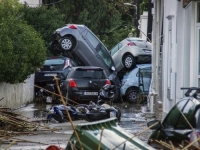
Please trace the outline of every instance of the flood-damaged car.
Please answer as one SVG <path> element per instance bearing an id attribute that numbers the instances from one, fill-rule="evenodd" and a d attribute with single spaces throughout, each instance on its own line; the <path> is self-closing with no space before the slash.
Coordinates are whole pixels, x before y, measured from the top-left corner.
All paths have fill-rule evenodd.
<path id="1" fill-rule="evenodd" d="M 99 39 L 89 28 L 84 25 L 76 24 L 68 24 L 60 28 L 56 29 L 52 36 L 52 41 L 49 48 L 50 48 L 51 53 L 55 55 L 59 55 L 61 54 L 74 60 L 81 66 L 95 66 L 103 68 L 105 70 L 108 77 L 118 90 L 116 90 L 116 96 L 115 100 L 119 98 L 119 92 L 120 82 L 118 78 L 114 63 L 106 47 Z"/>

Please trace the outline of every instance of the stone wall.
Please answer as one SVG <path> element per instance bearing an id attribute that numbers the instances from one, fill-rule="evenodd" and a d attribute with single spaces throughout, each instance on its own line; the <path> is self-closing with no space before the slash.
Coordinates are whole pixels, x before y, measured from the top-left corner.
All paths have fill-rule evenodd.
<path id="1" fill-rule="evenodd" d="M 12 108 L 17 108 L 22 106 L 28 103 L 33 101 L 34 95 L 34 75 L 35 74 L 31 75 L 24 81 L 24 83 L 15 84 L 1 83 L 0 84 L 0 99 L 3 99 L 0 102 L 0 106 Z"/>

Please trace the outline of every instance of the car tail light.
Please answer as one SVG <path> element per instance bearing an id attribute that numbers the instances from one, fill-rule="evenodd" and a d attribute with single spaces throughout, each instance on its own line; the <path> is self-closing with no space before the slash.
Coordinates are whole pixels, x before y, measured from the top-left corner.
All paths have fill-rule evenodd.
<path id="1" fill-rule="evenodd" d="M 69 28 L 73 29 L 77 29 L 78 28 L 74 25 L 70 25 Z"/>
<path id="2" fill-rule="evenodd" d="M 77 86 L 75 81 L 72 79 L 70 79 L 69 83 L 69 87 L 76 87 Z"/>
<path id="3" fill-rule="evenodd" d="M 126 44 L 129 46 L 137 46 L 134 42 L 130 42 Z"/>
<path id="4" fill-rule="evenodd" d="M 69 65 L 69 60 L 66 60 L 65 65 L 63 69 L 63 70 L 66 69 Z"/>
<path id="5" fill-rule="evenodd" d="M 106 80 L 106 84 L 111 84 L 110 80 Z"/>

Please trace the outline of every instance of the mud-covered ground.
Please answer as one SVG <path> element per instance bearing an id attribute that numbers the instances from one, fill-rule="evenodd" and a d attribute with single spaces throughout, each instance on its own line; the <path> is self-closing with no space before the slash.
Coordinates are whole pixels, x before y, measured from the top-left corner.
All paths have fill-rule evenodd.
<path id="1" fill-rule="evenodd" d="M 10 147 L 9 143 L 0 145 L 0 149 L 20 150 L 33 150 L 44 149 L 49 146 L 47 145 L 49 144 L 53 145 L 51 144 L 59 145 L 64 148 L 67 144 L 67 140 L 70 139 L 71 135 L 73 132 L 70 122 L 58 123 L 54 121 L 51 122 L 47 124 L 42 122 L 40 123 L 46 125 L 47 125 L 53 128 L 57 128 L 61 129 L 55 132 L 36 131 L 34 136 L 30 136 L 24 135 L 16 138 L 28 140 L 27 141 L 29 142 L 17 142 L 13 144 Z M 124 103 L 116 103 L 118 104 L 114 104 L 121 108 L 122 115 L 120 124 L 118 125 L 120 126 L 128 132 L 134 135 L 137 134 L 137 137 L 142 140 L 142 141 L 147 142 L 148 138 L 151 133 L 151 130 L 144 131 L 148 128 L 147 127 L 146 125 L 148 121 L 154 119 L 152 118 L 147 118 L 144 112 L 142 111 L 146 109 L 146 106 Z M 36 104 L 31 104 L 18 110 L 16 111 L 23 115 L 27 116 L 33 120 L 39 120 L 42 118 L 46 118 L 47 114 L 46 110 L 50 108 L 52 105 L 48 104 Z M 74 125 L 86 122 L 87 121 L 81 120 L 77 120 L 79 121 L 73 121 Z"/>

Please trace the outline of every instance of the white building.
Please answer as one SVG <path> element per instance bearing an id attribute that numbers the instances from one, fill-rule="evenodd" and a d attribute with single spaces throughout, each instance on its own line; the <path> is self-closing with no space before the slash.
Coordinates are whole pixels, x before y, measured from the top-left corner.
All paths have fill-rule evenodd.
<path id="1" fill-rule="evenodd" d="M 22 4 L 26 3 L 31 7 L 38 7 L 42 5 L 42 0 L 20 0 L 18 1 L 22 3 Z"/>
<path id="2" fill-rule="evenodd" d="M 154 7 L 152 12 L 153 14 L 153 29 L 152 33 L 153 53 L 153 83 L 152 81 L 153 98 L 155 105 L 159 102 L 162 103 L 162 112 L 163 110 L 162 118 L 164 118 L 171 108 L 184 96 L 185 90 L 184 91 L 179 88 L 184 87 L 200 87 L 200 0 L 152 0 Z M 158 113 L 155 106 L 154 108 L 154 112 Z"/>

